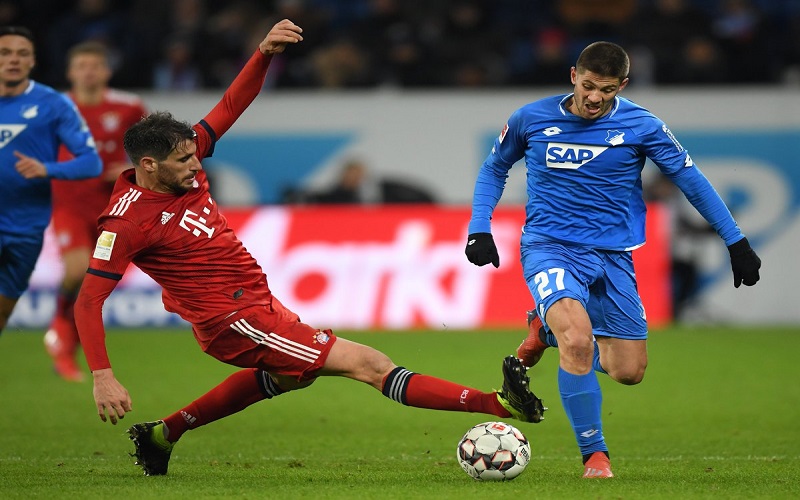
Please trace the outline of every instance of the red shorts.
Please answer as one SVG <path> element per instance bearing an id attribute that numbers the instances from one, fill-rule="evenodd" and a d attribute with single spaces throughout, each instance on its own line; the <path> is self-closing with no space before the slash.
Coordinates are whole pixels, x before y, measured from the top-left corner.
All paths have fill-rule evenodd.
<path id="1" fill-rule="evenodd" d="M 244 368 L 259 368 L 276 375 L 293 376 L 299 381 L 313 379 L 324 364 L 336 337 L 330 330 L 319 330 L 300 322 L 298 315 L 283 306 L 274 296 L 271 305 L 253 307 L 237 312 L 212 329 L 204 330 L 194 327 L 194 334 L 202 349 L 208 354 L 225 363 Z"/>
<path id="2" fill-rule="evenodd" d="M 97 239 L 97 214 L 80 214 L 73 211 L 65 210 L 54 210 L 52 214 L 52 223 L 59 249 L 62 254 L 68 251 L 79 248 L 92 249 L 95 247 Z"/>

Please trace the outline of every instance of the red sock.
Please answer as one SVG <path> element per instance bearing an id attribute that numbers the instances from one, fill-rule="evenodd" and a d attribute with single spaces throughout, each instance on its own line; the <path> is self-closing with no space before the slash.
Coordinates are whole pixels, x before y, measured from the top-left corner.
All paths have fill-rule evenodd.
<path id="1" fill-rule="evenodd" d="M 56 308 L 55 313 L 49 329 L 55 331 L 58 342 L 55 350 L 60 354 L 72 356 L 76 351 L 80 343 L 78 334 L 74 319 L 74 306 L 76 299 L 76 294 L 59 290 L 56 299 Z"/>
<path id="2" fill-rule="evenodd" d="M 163 419 L 168 429 L 168 435 L 167 439 L 171 442 L 175 442 L 187 431 L 241 411 L 248 406 L 276 394 L 267 395 L 259 380 L 263 371 L 256 369 L 246 369 L 235 372 L 220 384 L 184 408 Z"/>
<path id="3" fill-rule="evenodd" d="M 400 402 L 409 406 L 431 409 L 483 413 L 505 418 L 510 417 L 510 413 L 498 403 L 495 392 L 486 393 L 479 390 L 434 377 L 410 372 L 400 367 L 387 376 L 384 384 L 389 381 L 402 384 L 401 380 L 405 379 L 405 388 L 395 385 L 398 390 L 405 393 Z M 404 378 L 403 372 L 411 375 Z M 383 393 L 387 393 L 386 386 Z"/>

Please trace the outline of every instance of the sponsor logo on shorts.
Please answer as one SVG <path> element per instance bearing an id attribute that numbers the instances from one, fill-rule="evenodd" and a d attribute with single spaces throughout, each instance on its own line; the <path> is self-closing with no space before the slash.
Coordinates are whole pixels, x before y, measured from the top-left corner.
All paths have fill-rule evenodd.
<path id="1" fill-rule="evenodd" d="M 326 333 L 322 331 L 319 331 L 314 334 L 314 343 L 317 343 L 323 345 L 327 344 L 330 338 L 330 336 Z"/>

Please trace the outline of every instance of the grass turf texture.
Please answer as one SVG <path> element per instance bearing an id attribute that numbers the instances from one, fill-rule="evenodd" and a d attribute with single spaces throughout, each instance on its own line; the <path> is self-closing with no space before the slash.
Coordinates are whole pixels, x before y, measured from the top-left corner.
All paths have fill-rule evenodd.
<path id="1" fill-rule="evenodd" d="M 543 424 L 509 422 L 521 429 L 531 441 L 533 460 L 520 477 L 506 483 L 479 483 L 461 471 L 454 456 L 456 443 L 471 425 L 494 418 L 482 415 L 430 411 L 400 406 L 367 386 L 344 379 L 322 378 L 308 389 L 257 404 L 236 415 L 186 434 L 174 450 L 168 477 L 144 477 L 128 455 L 134 448 L 124 432 L 130 424 L 161 418 L 190 402 L 235 370 L 201 353 L 189 331 L 110 331 L 108 343 L 116 375 L 132 394 L 134 409 L 118 426 L 101 423 L 95 413 L 90 380 L 81 384 L 63 382 L 53 374 L 42 346 L 42 332 L 6 331 L 0 338 L 0 497 L 7 498 L 420 498 L 467 498 L 488 495 L 533 495 L 540 498 L 800 498 L 800 420 L 797 354 L 800 350 L 800 330 L 793 328 L 751 330 L 707 327 L 699 329 L 680 328 L 652 332 L 649 344 L 650 364 L 644 383 L 629 388 L 604 378 L 604 433 L 611 448 L 615 480 L 582 480 L 580 458 L 558 396 L 556 381 L 557 354 L 550 350 L 531 372 L 534 389 L 550 409 Z M 344 337 L 377 347 L 411 370 L 448 378 L 486 391 L 501 386 L 501 359 L 516 348 L 523 331 L 340 333 Z"/>

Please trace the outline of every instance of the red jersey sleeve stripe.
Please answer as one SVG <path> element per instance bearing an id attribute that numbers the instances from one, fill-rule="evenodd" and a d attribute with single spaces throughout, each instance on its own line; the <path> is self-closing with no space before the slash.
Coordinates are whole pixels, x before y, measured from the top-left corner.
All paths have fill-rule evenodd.
<path id="1" fill-rule="evenodd" d="M 97 276 L 114 280 L 118 281 L 122 279 L 123 275 L 115 273 L 107 272 L 91 268 L 87 268 L 87 274 L 91 274 Z"/>

